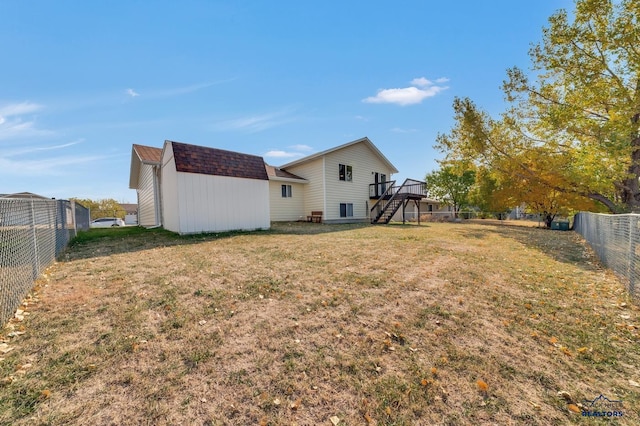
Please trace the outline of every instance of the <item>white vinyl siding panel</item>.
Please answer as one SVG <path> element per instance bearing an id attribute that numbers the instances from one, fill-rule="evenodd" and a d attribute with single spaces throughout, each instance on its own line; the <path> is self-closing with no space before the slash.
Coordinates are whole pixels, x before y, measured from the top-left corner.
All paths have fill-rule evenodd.
<path id="1" fill-rule="evenodd" d="M 154 184 L 154 166 L 147 164 L 141 164 L 139 182 L 137 191 L 138 199 L 138 221 L 139 225 L 147 227 L 158 225 L 156 214 L 156 200 Z"/>
<path id="2" fill-rule="evenodd" d="M 166 144 L 162 164 L 161 184 L 162 192 L 162 209 L 163 227 L 168 230 L 175 232 L 179 232 L 179 220 L 178 207 L 180 202 L 177 187 L 177 174 L 175 164 L 173 158 L 173 152 L 170 144 Z"/>
<path id="3" fill-rule="evenodd" d="M 295 221 L 303 218 L 303 221 L 309 213 L 306 213 L 304 203 L 306 185 L 280 181 L 269 181 L 270 205 L 270 209 L 271 221 Z M 291 185 L 291 197 L 282 197 L 282 185 Z"/>
<path id="4" fill-rule="evenodd" d="M 269 229 L 270 223 L 269 200 L 269 182 L 265 180 L 250 179 L 177 172 L 177 191 L 179 195 L 178 211 L 179 223 L 179 233 L 184 234 L 207 232 L 216 232 L 238 230 Z"/>
<path id="5" fill-rule="evenodd" d="M 323 158 L 321 157 L 309 162 L 293 167 L 287 168 L 287 171 L 305 179 L 310 182 L 304 185 L 304 207 L 303 205 L 304 216 L 310 215 L 312 211 L 324 211 L 324 189 Z M 337 180 L 337 171 L 336 178 Z"/>
<path id="6" fill-rule="evenodd" d="M 324 215 L 326 221 L 340 220 L 340 207 L 340 203 L 353 203 L 353 218 L 349 218 L 355 221 L 368 220 L 369 214 L 367 207 L 371 207 L 376 200 L 369 200 L 369 185 L 374 183 L 374 172 L 386 174 L 388 181 L 392 172 L 384 162 L 365 144 L 354 144 L 343 149 L 329 153 L 325 156 L 326 208 Z M 352 166 L 352 181 L 340 181 L 339 176 L 339 164 Z"/>

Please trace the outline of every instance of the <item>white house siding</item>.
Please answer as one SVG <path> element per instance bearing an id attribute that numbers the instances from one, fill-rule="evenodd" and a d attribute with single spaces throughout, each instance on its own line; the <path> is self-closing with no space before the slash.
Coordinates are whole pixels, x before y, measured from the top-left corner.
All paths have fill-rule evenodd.
<path id="1" fill-rule="evenodd" d="M 369 221 L 369 209 L 376 200 L 369 200 L 369 185 L 374 183 L 374 172 L 386 174 L 387 181 L 391 180 L 391 171 L 385 163 L 365 144 L 354 144 L 343 149 L 328 153 L 325 157 L 326 207 L 324 215 L 326 222 Z M 352 181 L 339 181 L 339 164 L 352 165 Z M 353 218 L 340 218 L 340 203 L 353 203 Z"/>
<path id="2" fill-rule="evenodd" d="M 179 220 L 178 207 L 180 202 L 179 198 L 177 182 L 178 178 L 173 156 L 172 148 L 170 144 L 165 144 L 162 161 L 161 185 L 162 215 L 163 222 L 162 224 L 165 229 L 175 232 L 179 232 Z"/>
<path id="3" fill-rule="evenodd" d="M 271 221 L 295 221 L 305 217 L 310 213 L 306 213 L 304 204 L 305 194 L 305 190 L 308 185 L 286 181 L 273 180 L 269 182 L 269 187 L 270 201 L 269 199 Z M 291 185 L 292 189 L 292 197 L 282 197 L 282 185 Z"/>
<path id="4" fill-rule="evenodd" d="M 304 185 L 304 203 L 303 210 L 304 216 L 310 215 L 312 211 L 325 211 L 324 194 L 324 180 L 323 157 L 295 166 L 286 168 L 287 171 L 305 179 L 310 182 Z"/>
<path id="5" fill-rule="evenodd" d="M 170 229 L 166 223 L 167 229 L 183 234 L 237 230 L 269 229 L 270 224 L 268 180 L 249 179 L 178 172 L 177 177 L 178 209 L 178 229 Z"/>
<path id="6" fill-rule="evenodd" d="M 145 227 L 154 226 L 158 224 L 156 200 L 156 190 L 154 186 L 154 173 L 155 167 L 148 164 L 142 164 L 140 169 L 139 184 L 137 191 L 138 205 L 138 224 Z"/>

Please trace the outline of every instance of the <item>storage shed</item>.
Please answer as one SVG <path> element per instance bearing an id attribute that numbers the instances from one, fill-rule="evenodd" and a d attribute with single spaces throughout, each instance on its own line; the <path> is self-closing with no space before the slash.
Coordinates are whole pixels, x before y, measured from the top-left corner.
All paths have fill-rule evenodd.
<path id="1" fill-rule="evenodd" d="M 165 141 L 162 152 L 161 181 L 162 218 L 165 229 L 182 234 L 236 230 L 268 229 L 270 225 L 269 190 L 269 180 L 262 157 L 206 147 L 170 141 Z"/>

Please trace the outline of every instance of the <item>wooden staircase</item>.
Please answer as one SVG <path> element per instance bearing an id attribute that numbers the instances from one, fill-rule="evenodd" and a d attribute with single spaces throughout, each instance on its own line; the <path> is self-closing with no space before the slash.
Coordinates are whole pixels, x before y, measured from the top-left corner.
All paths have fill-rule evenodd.
<path id="1" fill-rule="evenodd" d="M 388 224 L 399 208 L 407 203 L 411 200 L 419 200 L 426 197 L 425 183 L 411 179 L 406 179 L 401 186 L 395 186 L 395 181 L 387 182 L 388 186 L 370 210 L 370 218 L 372 224 Z"/>

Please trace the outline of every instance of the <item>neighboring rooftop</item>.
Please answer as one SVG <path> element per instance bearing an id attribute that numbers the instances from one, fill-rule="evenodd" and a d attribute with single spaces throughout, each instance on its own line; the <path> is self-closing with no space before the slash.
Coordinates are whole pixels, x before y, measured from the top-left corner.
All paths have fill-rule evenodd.
<path id="1" fill-rule="evenodd" d="M 268 180 L 268 177 L 263 157 L 206 147 L 193 145 L 172 141 L 165 141 L 172 145 L 175 164 L 178 172 L 194 173 L 212 175 L 253 179 Z"/>
<path id="2" fill-rule="evenodd" d="M 119 204 L 122 208 L 128 214 L 137 214 L 138 206 L 137 204 L 119 203 Z"/>
<path id="3" fill-rule="evenodd" d="M 29 192 L 19 192 L 21 193 L 7 194 L 0 194 L 0 198 L 22 199 L 43 199 L 50 200 L 51 198 L 46 197 L 36 194 Z"/>
<path id="4" fill-rule="evenodd" d="M 161 163 L 162 149 L 158 148 L 141 145 L 133 144 L 133 148 L 136 152 L 142 162 Z"/>

